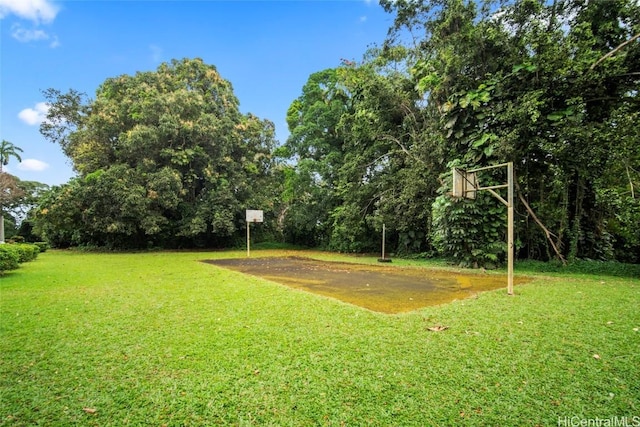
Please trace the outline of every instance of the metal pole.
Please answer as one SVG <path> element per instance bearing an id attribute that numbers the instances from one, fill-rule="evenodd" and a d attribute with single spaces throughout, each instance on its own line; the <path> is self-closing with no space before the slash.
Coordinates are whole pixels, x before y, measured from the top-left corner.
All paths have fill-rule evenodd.
<path id="1" fill-rule="evenodd" d="M 481 171 L 492 169 L 499 168 L 506 166 L 508 166 L 509 163 L 501 163 L 503 164 L 499 164 L 490 166 L 483 167 L 467 170 L 465 171 L 468 173 L 476 172 Z"/>
<path id="2" fill-rule="evenodd" d="M 508 239 L 507 245 L 508 247 L 508 295 L 513 295 L 513 280 L 514 258 L 514 194 L 513 171 L 513 163 L 510 162 L 507 164 L 508 186 Z"/>
<path id="3" fill-rule="evenodd" d="M 385 240 L 386 228 L 384 222 L 383 224 L 382 241 L 382 259 L 385 259 Z"/>
<path id="4" fill-rule="evenodd" d="M 247 257 L 250 257 L 250 222 L 247 221 L 247 242 Z"/>

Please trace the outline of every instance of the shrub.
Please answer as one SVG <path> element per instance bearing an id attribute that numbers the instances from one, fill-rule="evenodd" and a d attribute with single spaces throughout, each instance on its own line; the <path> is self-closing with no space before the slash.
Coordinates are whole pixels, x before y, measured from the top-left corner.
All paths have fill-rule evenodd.
<path id="1" fill-rule="evenodd" d="M 19 259 L 18 250 L 14 246 L 16 245 L 2 244 L 0 247 L 0 274 L 6 271 L 17 269 L 19 266 Z"/>
<path id="2" fill-rule="evenodd" d="M 23 263 L 21 262 L 26 262 L 34 260 L 36 258 L 40 251 L 39 247 L 33 244 L 10 244 L 4 246 L 14 247 L 19 257 L 18 262 Z"/>
<path id="3" fill-rule="evenodd" d="M 38 247 L 40 252 L 46 252 L 46 250 L 50 248 L 50 245 L 46 242 L 34 242 L 33 244 L 37 246 Z"/>

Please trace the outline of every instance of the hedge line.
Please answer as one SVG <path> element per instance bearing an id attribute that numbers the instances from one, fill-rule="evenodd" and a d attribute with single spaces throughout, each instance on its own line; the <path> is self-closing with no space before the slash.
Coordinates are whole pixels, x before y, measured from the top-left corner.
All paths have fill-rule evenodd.
<path id="1" fill-rule="evenodd" d="M 37 255 L 41 252 L 45 251 L 47 247 L 46 243 L 44 244 L 28 244 L 24 243 L 14 244 L 9 243 L 5 244 L 0 244 L 0 275 L 6 271 L 17 269 L 20 263 L 31 261 L 37 258 Z"/>

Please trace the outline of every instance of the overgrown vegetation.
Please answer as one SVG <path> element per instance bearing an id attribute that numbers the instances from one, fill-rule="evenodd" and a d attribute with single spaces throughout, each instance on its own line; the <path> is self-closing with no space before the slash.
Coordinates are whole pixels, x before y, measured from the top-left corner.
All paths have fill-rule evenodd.
<path id="1" fill-rule="evenodd" d="M 328 247 L 345 251 L 358 251 L 375 249 L 382 222 L 387 224 L 390 245 L 399 253 L 435 252 L 452 257 L 463 265 L 491 265 L 504 259 L 506 226 L 503 206 L 484 192 L 473 202 L 451 201 L 451 167 L 472 168 L 511 162 L 515 165 L 518 193 L 516 234 L 518 258 L 545 260 L 555 259 L 554 244 L 564 258 L 640 262 L 639 198 L 640 172 L 638 88 L 640 84 L 640 5 L 624 0 L 603 2 L 518 0 L 473 2 L 460 0 L 412 2 L 382 0 L 381 5 L 396 17 L 387 43 L 359 64 L 351 63 L 312 75 L 299 98 L 292 103 L 289 122 L 292 134 L 286 146 L 299 160 L 291 181 L 302 187 L 297 192 L 299 204 L 313 202 L 316 233 L 324 236 Z M 483 186 L 507 183 L 504 175 L 484 173 L 478 177 Z M 299 220 L 291 226 L 301 225 L 298 234 L 304 234 L 309 225 Z M 552 232 L 548 238 L 539 223 Z"/>
<path id="2" fill-rule="evenodd" d="M 53 245 L 119 248 L 231 247 L 244 239 L 244 208 L 263 209 L 266 220 L 253 237 L 345 252 L 370 252 L 379 249 L 381 229 L 386 226 L 388 251 L 403 256 L 446 256 L 465 266 L 499 266 L 506 258 L 504 206 L 483 192 L 473 202 L 451 200 L 451 167 L 470 168 L 513 162 L 516 175 L 516 249 L 518 259 L 613 260 L 640 263 L 640 112 L 638 99 L 640 83 L 640 3 L 631 1 L 534 0 L 486 1 L 453 0 L 411 1 L 381 0 L 381 4 L 395 19 L 384 46 L 370 49 L 360 62 L 344 60 L 341 66 L 313 73 L 288 110 L 289 139 L 277 147 L 272 123 L 240 113 L 230 85 L 213 67 L 197 59 L 174 60 L 152 72 L 109 78 L 97 89 L 94 101 L 76 92 L 44 91 L 51 107 L 40 131 L 70 156 L 79 177 L 44 194 L 26 222 L 32 234 L 46 237 Z M 505 172 L 479 174 L 482 186 L 506 183 Z"/>
<path id="3" fill-rule="evenodd" d="M 243 256 L 245 252 L 100 254 L 50 250 L 19 270 L 0 279 L 2 298 L 0 326 L 0 424 L 8 426 L 39 425 L 165 425 L 169 426 L 206 425 L 398 425 L 409 426 L 442 425 L 480 426 L 493 425 L 556 425 L 559 419 L 588 419 L 633 416 L 638 413 L 640 316 L 636 303 L 640 297 L 640 279 L 591 274 L 535 275 L 532 283 L 516 287 L 516 296 L 510 298 L 503 290 L 485 293 L 471 299 L 400 315 L 384 315 L 198 262 L 198 259 Z M 377 259 L 306 252 L 299 255 L 372 263 Z M 401 261 L 427 267 L 432 261 Z M 258 255 L 283 255 L 282 251 L 262 251 Z"/>

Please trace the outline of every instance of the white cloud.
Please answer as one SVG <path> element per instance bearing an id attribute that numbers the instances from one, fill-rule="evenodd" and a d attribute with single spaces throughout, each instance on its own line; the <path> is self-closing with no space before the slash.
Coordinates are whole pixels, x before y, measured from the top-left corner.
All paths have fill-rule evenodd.
<path id="1" fill-rule="evenodd" d="M 24 19 L 30 20 L 38 24 L 42 22 L 48 23 L 54 20 L 60 8 L 50 0 L 0 0 L 0 19 L 12 14 Z"/>
<path id="2" fill-rule="evenodd" d="M 18 116 L 21 120 L 29 125 L 38 125 L 43 122 L 46 118 L 47 113 L 50 107 L 46 102 L 40 102 L 35 104 L 35 108 L 26 108 L 19 112 Z"/>
<path id="3" fill-rule="evenodd" d="M 20 163 L 18 164 L 17 168 L 23 171 L 33 171 L 38 172 L 46 170 L 50 165 L 45 162 L 40 160 L 34 159 L 25 159 Z"/>
<path id="4" fill-rule="evenodd" d="M 362 16 L 359 18 L 360 22 L 362 22 L 363 23 L 367 21 L 367 16 Z"/>
<path id="5" fill-rule="evenodd" d="M 34 41 L 50 40 L 50 47 L 53 48 L 58 47 L 60 44 L 57 35 L 51 35 L 44 31 L 40 29 L 28 29 L 24 28 L 19 24 L 15 24 L 11 26 L 12 34 L 11 32 L 12 37 L 21 42 L 26 43 Z"/>
<path id="6" fill-rule="evenodd" d="M 14 24 L 12 27 L 12 37 L 16 39 L 21 42 L 28 42 L 36 40 L 44 40 L 49 39 L 49 35 L 45 31 L 36 29 L 27 29 L 23 28 L 20 24 Z"/>
<path id="7" fill-rule="evenodd" d="M 49 41 L 49 45 L 52 49 L 61 45 L 56 35 L 52 35 L 37 27 L 42 23 L 49 23 L 53 22 L 60 8 L 51 0 L 0 0 L 0 20 L 10 15 L 14 15 L 22 19 L 32 21 L 34 24 L 33 28 L 25 28 L 19 23 L 13 24 L 11 28 L 11 34 L 13 38 L 23 43 L 38 41 Z"/>

